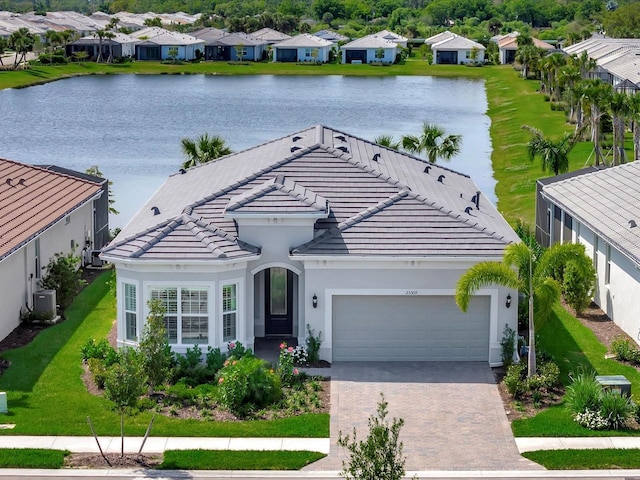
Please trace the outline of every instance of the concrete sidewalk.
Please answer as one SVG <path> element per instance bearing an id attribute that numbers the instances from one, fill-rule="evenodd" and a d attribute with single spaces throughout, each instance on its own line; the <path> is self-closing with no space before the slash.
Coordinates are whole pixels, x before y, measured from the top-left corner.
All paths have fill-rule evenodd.
<path id="1" fill-rule="evenodd" d="M 640 437 L 518 437 L 514 439 L 520 453 L 543 450 L 578 449 L 640 449 Z"/>
<path id="2" fill-rule="evenodd" d="M 326 438 L 248 438 L 208 437 L 204 438 L 194 437 L 149 437 L 144 445 L 143 453 L 161 453 L 167 450 L 272 450 L 295 451 L 304 450 L 328 454 L 330 450 L 330 440 Z M 63 450 L 67 450 L 73 453 L 99 453 L 98 445 L 93 437 L 35 436 L 12 436 L 0 435 L 0 448 L 37 448 Z M 111 437 L 99 436 L 100 445 L 105 453 L 119 453 L 121 446 L 120 437 Z M 143 437 L 124 437 L 124 450 L 128 453 L 138 453 Z"/>

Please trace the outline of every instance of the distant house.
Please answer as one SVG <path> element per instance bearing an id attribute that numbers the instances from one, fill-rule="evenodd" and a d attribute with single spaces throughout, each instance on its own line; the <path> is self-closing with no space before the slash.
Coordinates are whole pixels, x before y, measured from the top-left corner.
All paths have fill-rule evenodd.
<path id="1" fill-rule="evenodd" d="M 544 246 L 560 243 L 580 243 L 585 246 L 587 255 L 593 259 L 597 280 L 594 301 L 606 314 L 632 338 L 638 343 L 640 327 L 640 237 L 640 162 L 633 162 L 608 168 L 590 167 L 586 169 L 537 181 L 536 238 Z"/>
<path id="2" fill-rule="evenodd" d="M 451 35 L 441 39 L 435 43 L 431 44 L 431 48 L 433 53 L 433 64 L 456 64 L 479 63 L 483 63 L 486 48 L 481 44 L 455 34 Z"/>
<path id="3" fill-rule="evenodd" d="M 370 35 L 355 40 L 342 46 L 341 48 L 342 54 L 342 63 L 359 63 L 368 64 L 374 62 L 378 62 L 388 64 L 394 63 L 398 52 L 398 48 L 397 44 L 376 35 Z"/>
<path id="4" fill-rule="evenodd" d="M 318 37 L 332 42 L 335 44 L 343 42 L 348 42 L 349 38 L 345 36 L 331 30 L 321 30 L 312 34 Z"/>
<path id="5" fill-rule="evenodd" d="M 224 35 L 217 38 L 206 41 L 205 46 L 205 60 L 211 60 L 236 61 L 240 60 L 259 61 L 266 58 L 267 42 L 244 33 L 225 33 Z"/>
<path id="6" fill-rule="evenodd" d="M 103 38 L 101 43 L 102 53 L 102 57 L 106 60 L 109 56 L 110 47 L 114 59 L 130 57 L 131 58 L 135 56 L 135 46 L 139 41 L 128 35 L 120 33 L 114 33 L 115 37 L 113 39 Z M 98 57 L 98 53 L 100 49 L 100 39 L 95 35 L 88 35 L 72 42 L 66 46 L 66 54 L 72 57 L 75 53 L 82 52 L 87 52 L 89 60 L 94 60 Z"/>
<path id="7" fill-rule="evenodd" d="M 135 58 L 138 60 L 166 60 L 172 58 L 172 53 L 176 53 L 175 58 L 179 60 L 194 60 L 204 55 L 205 45 L 204 41 L 193 36 L 171 31 L 157 27 L 150 27 L 132 33 L 131 36 L 139 41 L 135 47 Z"/>
<path id="8" fill-rule="evenodd" d="M 510 64 L 515 62 L 515 58 L 518 47 L 517 38 L 520 35 L 516 32 L 503 37 L 497 41 L 499 53 L 499 59 L 501 64 Z M 536 38 L 532 38 L 534 46 L 543 51 L 550 52 L 556 48 L 552 45 Z"/>
<path id="9" fill-rule="evenodd" d="M 237 340 L 252 349 L 259 338 L 290 339 L 304 344 L 308 327 L 323 334 L 320 357 L 329 361 L 475 361 L 501 365 L 500 341 L 505 324 L 517 329 L 517 291 L 494 284 L 480 290 L 472 299 L 467 314 L 460 311 L 453 298 L 459 277 L 478 261 L 501 261 L 505 247 L 519 238 L 469 176 L 319 124 L 170 176 L 100 255 L 115 266 L 117 274 L 117 346 L 136 345 L 144 328 L 149 299 L 157 299 L 167 307 L 165 322 L 172 350 L 182 353 L 195 345 L 225 348 Z"/>
<path id="10" fill-rule="evenodd" d="M 444 31 L 425 39 L 425 44 L 430 45 L 434 44 L 446 39 L 456 36 L 457 35 L 453 33 L 447 30 L 448 31 Z"/>
<path id="11" fill-rule="evenodd" d="M 273 45 L 273 62 L 304 62 L 325 63 L 329 61 L 329 54 L 334 43 L 309 34 L 301 34 Z"/>
<path id="12" fill-rule="evenodd" d="M 395 43 L 399 46 L 406 48 L 407 47 L 408 39 L 405 37 L 396 33 L 392 32 L 388 30 L 383 30 L 373 34 L 378 37 L 382 37 L 383 39 L 391 41 Z"/>
<path id="13" fill-rule="evenodd" d="M 0 339 L 4 338 L 19 324 L 21 312 L 34 309 L 34 293 L 40 290 L 39 282 L 50 259 L 57 253 L 66 254 L 73 251 L 79 256 L 84 249 L 100 249 L 108 239 L 108 207 L 108 202 L 102 199 L 107 187 L 106 180 L 75 172 L 71 175 L 64 173 L 70 171 L 56 167 L 40 168 L 0 158 L 0 306 Z"/>
<path id="14" fill-rule="evenodd" d="M 291 36 L 273 29 L 269 28 L 264 28 L 257 31 L 251 33 L 251 36 L 267 42 L 268 45 L 272 45 L 292 38 Z"/>

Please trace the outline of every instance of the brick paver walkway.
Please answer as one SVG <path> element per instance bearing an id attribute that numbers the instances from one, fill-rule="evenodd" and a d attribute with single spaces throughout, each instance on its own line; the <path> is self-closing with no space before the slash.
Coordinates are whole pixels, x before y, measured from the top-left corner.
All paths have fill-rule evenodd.
<path id="1" fill-rule="evenodd" d="M 336 446 L 339 431 L 351 434 L 355 426 L 360 439 L 368 434 L 367 419 L 374 413 L 382 391 L 388 404 L 389 417 L 403 418 L 405 423 L 401 431 L 407 471 L 438 470 L 530 470 L 543 468 L 519 455 L 491 370 L 485 362 L 415 362 L 361 363 L 339 362 L 333 364 L 331 370 L 331 452 L 328 457 L 305 468 L 307 470 L 340 470 L 347 453 Z"/>

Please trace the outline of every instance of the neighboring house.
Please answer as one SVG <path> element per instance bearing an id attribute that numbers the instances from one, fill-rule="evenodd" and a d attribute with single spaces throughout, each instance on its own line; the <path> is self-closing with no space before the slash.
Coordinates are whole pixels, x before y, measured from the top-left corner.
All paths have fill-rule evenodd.
<path id="1" fill-rule="evenodd" d="M 359 63 L 368 64 L 374 62 L 379 62 L 387 64 L 395 63 L 398 50 L 397 44 L 391 41 L 375 35 L 370 35 L 355 40 L 342 46 L 341 48 L 342 54 L 342 63 Z"/>
<path id="2" fill-rule="evenodd" d="M 33 294 L 39 290 L 39 282 L 50 259 L 57 253 L 67 253 L 74 250 L 78 256 L 86 245 L 101 247 L 96 241 L 96 231 L 101 225 L 95 222 L 101 220 L 101 215 L 95 216 L 94 209 L 100 208 L 105 180 L 96 181 L 84 179 L 84 174 L 77 172 L 69 175 L 0 158 L 0 306 L 0 339 L 4 338 L 19 324 L 21 311 L 33 308 Z"/>
<path id="3" fill-rule="evenodd" d="M 204 55 L 205 45 L 204 41 L 195 37 L 157 27 L 149 27 L 130 34 L 139 41 L 135 47 L 135 58 L 138 60 L 166 60 L 172 58 L 172 52 L 176 52 L 176 59 L 189 61 L 196 59 Z"/>
<path id="4" fill-rule="evenodd" d="M 109 56 L 109 50 L 111 45 L 113 57 L 116 58 L 135 57 L 135 46 L 139 41 L 126 34 L 118 33 L 114 33 L 114 39 L 102 38 L 102 57 L 106 60 Z M 89 35 L 72 42 L 66 46 L 66 53 L 69 57 L 78 52 L 84 51 L 87 52 L 89 60 L 95 60 L 98 56 L 98 52 L 100 49 L 100 39 L 95 35 Z"/>
<path id="5" fill-rule="evenodd" d="M 268 45 L 266 41 L 255 38 L 253 36 L 242 33 L 224 33 L 226 34 L 216 39 L 205 42 L 205 60 L 239 61 L 237 60 L 259 61 L 265 59 L 267 54 L 266 51 Z"/>
<path id="6" fill-rule="evenodd" d="M 424 43 L 428 45 L 431 45 L 439 42 L 446 39 L 456 36 L 457 35 L 447 30 L 425 39 Z"/>
<path id="7" fill-rule="evenodd" d="M 518 48 L 517 40 L 518 34 L 515 32 L 504 37 L 498 40 L 499 60 L 501 64 L 510 64 L 515 62 L 516 53 Z M 534 46 L 545 52 L 550 52 L 556 48 L 552 45 L 536 38 L 532 38 Z"/>
<path id="8" fill-rule="evenodd" d="M 331 48 L 335 45 L 331 42 L 309 34 L 304 33 L 283 41 L 272 46 L 273 52 L 272 60 L 275 62 L 304 62 L 325 63 L 329 61 L 329 56 Z"/>
<path id="9" fill-rule="evenodd" d="M 336 44 L 343 42 L 348 42 L 350 39 L 347 37 L 331 30 L 321 30 L 313 34 L 313 35 Z"/>
<path id="10" fill-rule="evenodd" d="M 536 238 L 543 246 L 571 242 L 585 244 L 587 255 L 593 259 L 597 280 L 594 302 L 619 326 L 638 343 L 640 331 L 640 235 L 640 163 L 633 162 L 608 168 L 591 167 L 586 169 L 538 181 L 536 216 Z"/>
<path id="11" fill-rule="evenodd" d="M 291 36 L 273 29 L 269 28 L 264 28 L 257 31 L 251 33 L 251 36 L 267 42 L 268 45 L 272 45 L 288 39 L 293 38 Z"/>
<path id="12" fill-rule="evenodd" d="M 442 38 L 435 43 L 430 44 L 433 54 L 433 64 L 456 64 L 479 63 L 484 63 L 484 56 L 486 48 L 481 44 L 455 34 Z"/>
<path id="13" fill-rule="evenodd" d="M 204 41 L 204 58 L 207 60 L 215 60 L 218 53 L 218 46 L 217 41 L 222 37 L 229 34 L 226 31 L 212 27 L 207 27 L 191 32 L 190 35 L 203 41 Z"/>
<path id="14" fill-rule="evenodd" d="M 407 47 L 408 39 L 403 36 L 387 30 L 382 30 L 372 35 L 384 38 L 386 40 L 391 41 L 395 43 L 399 46 L 406 48 Z"/>
<path id="15" fill-rule="evenodd" d="M 505 324 L 517 329 L 517 291 L 499 286 L 483 287 L 472 300 L 468 313 L 462 313 L 453 301 L 458 278 L 473 265 L 484 260 L 501 261 L 506 245 L 519 241 L 513 230 L 468 176 L 327 127 L 319 125 L 169 176 L 165 183 L 102 252 L 101 258 L 114 264 L 117 272 L 117 345 L 135 345 L 149 312 L 147 301 L 158 298 L 165 305 L 169 342 L 174 350 L 182 353 L 195 344 L 223 348 L 236 340 L 251 348 L 258 337 L 294 338 L 304 344 L 308 326 L 322 336 L 321 358 L 332 361 L 466 360 L 501 364 L 500 342 Z M 508 297 L 514 300 L 510 309 L 506 306 Z"/>

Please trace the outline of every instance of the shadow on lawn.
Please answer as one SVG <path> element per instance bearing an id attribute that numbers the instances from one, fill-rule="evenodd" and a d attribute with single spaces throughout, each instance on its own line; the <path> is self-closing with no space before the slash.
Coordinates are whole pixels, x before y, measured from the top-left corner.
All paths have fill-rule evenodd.
<path id="1" fill-rule="evenodd" d="M 105 272 L 81 291 L 65 312 L 66 319 L 60 323 L 44 330 L 30 343 L 22 347 L 7 351 L 2 353 L 1 357 L 9 361 L 11 365 L 0 378 L 0 390 L 12 392 L 31 392 L 45 370 L 54 358 L 63 348 L 82 324 L 109 292 L 108 280 L 112 277 L 112 272 Z M 16 398 L 12 398 L 13 405 Z"/>

